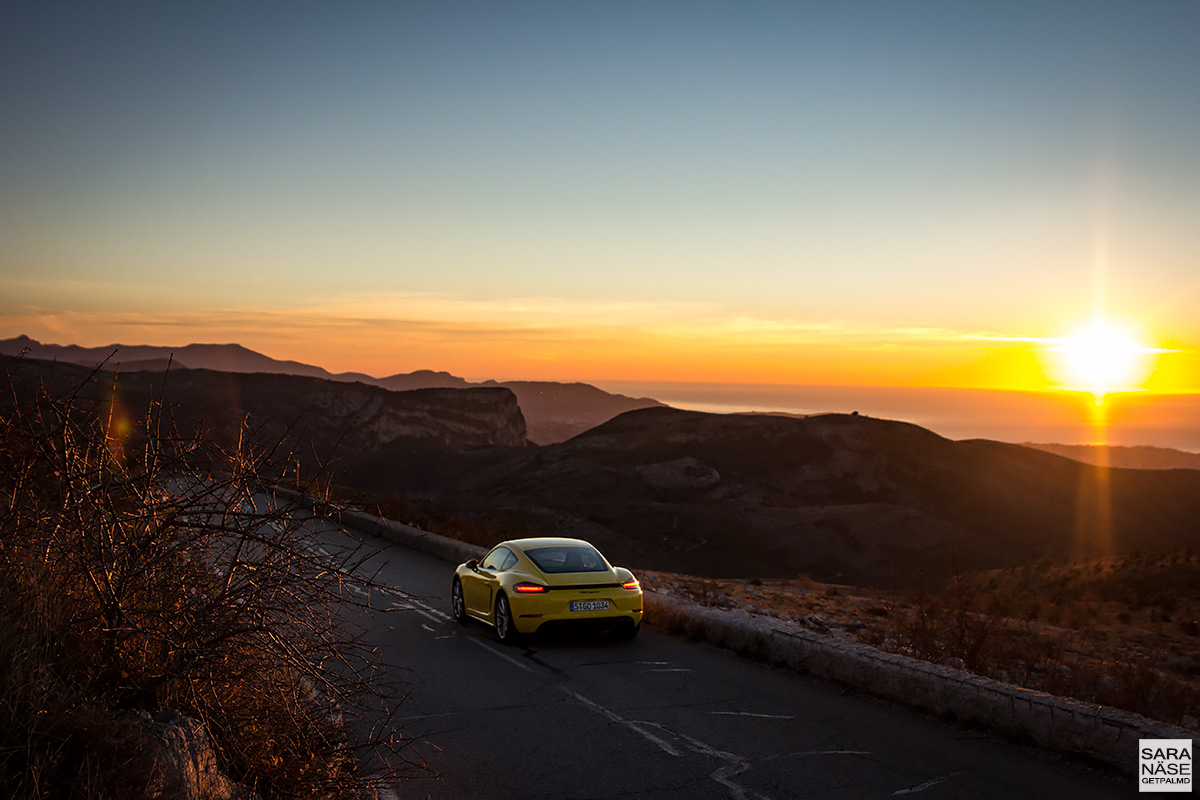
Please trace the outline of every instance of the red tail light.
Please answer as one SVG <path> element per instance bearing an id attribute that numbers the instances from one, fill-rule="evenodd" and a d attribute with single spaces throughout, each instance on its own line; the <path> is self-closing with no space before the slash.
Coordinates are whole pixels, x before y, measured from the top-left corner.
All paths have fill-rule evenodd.
<path id="1" fill-rule="evenodd" d="M 514 584 L 513 590 L 519 593 L 525 594 L 544 593 L 548 591 L 548 587 L 538 584 L 527 582 Z"/>
<path id="2" fill-rule="evenodd" d="M 631 579 L 623 583 L 622 586 L 623 589 L 632 591 L 640 588 L 640 584 L 635 578 L 631 578 Z"/>

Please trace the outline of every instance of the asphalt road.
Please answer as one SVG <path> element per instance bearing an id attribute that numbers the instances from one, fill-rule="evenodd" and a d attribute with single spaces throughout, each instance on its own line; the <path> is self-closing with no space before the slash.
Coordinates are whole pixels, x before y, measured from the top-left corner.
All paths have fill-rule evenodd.
<path id="1" fill-rule="evenodd" d="M 923 800 L 950 798 L 1129 798 L 1138 792 L 1134 776 L 1117 775 L 951 724 L 822 682 L 644 628 L 639 638 L 626 643 L 601 635 L 533 639 L 513 648 L 500 644 L 491 629 L 475 622 L 464 628 L 448 617 L 451 565 L 364 535 L 367 546 L 379 548 L 376 579 L 395 591 L 375 589 L 364 595 L 377 610 L 360 618 L 370 640 L 410 692 L 398 715 L 402 732 L 421 739 L 409 756 L 418 755 L 437 776 L 410 769 L 394 790 L 399 798 L 501 798 L 594 800 L 624 798 L 663 800 L 914 797 Z M 324 530 L 319 540 L 340 535 Z"/>

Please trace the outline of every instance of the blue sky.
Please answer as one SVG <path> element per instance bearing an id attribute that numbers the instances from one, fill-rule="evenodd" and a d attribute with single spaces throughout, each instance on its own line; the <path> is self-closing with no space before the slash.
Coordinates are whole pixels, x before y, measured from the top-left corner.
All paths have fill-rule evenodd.
<path id="1" fill-rule="evenodd" d="M 980 341 L 1058 336 L 1101 306 L 1148 341 L 1190 350 L 1200 339 L 1196 309 L 1200 275 L 1200 5 L 1188 2 L 857 2 L 836 3 L 8 3 L 0 17 L 0 333 L 84 344 L 238 341 L 275 356 L 382 374 L 429 366 L 474 376 L 984 384 Z M 1004 358 L 993 382 L 1030 381 Z"/>

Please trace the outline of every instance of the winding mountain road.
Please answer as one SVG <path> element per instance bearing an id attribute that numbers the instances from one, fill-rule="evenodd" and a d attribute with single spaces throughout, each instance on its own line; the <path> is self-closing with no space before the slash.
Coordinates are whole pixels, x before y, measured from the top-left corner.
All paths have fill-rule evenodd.
<path id="1" fill-rule="evenodd" d="M 351 530 L 376 552 L 371 561 L 378 582 L 389 589 L 357 590 L 376 610 L 361 617 L 368 639 L 409 691 L 397 717 L 404 734 L 420 738 L 415 751 L 434 773 L 396 783 L 395 795 L 402 798 L 512 798 L 556 800 L 667 800 L 909 797 L 930 800 L 949 798 L 1127 798 L 1137 791 L 1134 775 L 1120 776 L 950 724 L 863 695 L 849 694 L 835 686 L 644 628 L 639 639 L 623 643 L 604 636 L 536 638 L 515 647 L 503 646 L 484 625 L 459 626 L 448 615 L 449 564 Z M 313 522 L 314 542 L 348 535 Z"/>

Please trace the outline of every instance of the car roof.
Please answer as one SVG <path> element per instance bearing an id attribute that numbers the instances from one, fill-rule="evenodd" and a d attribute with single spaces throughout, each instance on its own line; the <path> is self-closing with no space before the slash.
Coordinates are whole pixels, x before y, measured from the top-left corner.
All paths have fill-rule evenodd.
<path id="1" fill-rule="evenodd" d="M 580 539 L 558 537 L 532 537 L 505 541 L 496 546 L 506 546 L 523 551 L 540 547 L 582 546 L 595 547 L 588 542 Z"/>

